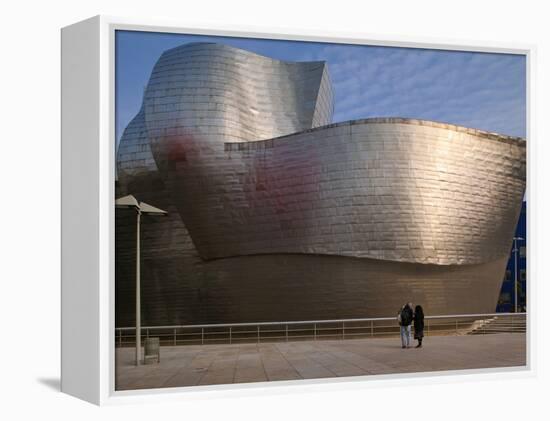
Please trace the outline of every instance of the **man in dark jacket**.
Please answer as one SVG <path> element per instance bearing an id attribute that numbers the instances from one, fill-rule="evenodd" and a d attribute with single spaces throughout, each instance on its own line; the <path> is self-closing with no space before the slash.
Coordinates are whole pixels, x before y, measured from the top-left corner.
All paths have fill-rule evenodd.
<path id="1" fill-rule="evenodd" d="M 398 316 L 399 323 L 400 327 L 401 340 L 402 344 L 402 348 L 409 348 L 411 341 L 411 325 L 413 320 L 413 316 L 412 303 L 406 303 L 402 308 Z"/>

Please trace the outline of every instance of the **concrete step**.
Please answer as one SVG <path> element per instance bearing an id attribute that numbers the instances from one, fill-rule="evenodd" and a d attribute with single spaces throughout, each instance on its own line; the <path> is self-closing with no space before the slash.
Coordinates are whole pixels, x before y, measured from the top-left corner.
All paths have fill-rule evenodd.
<path id="1" fill-rule="evenodd" d="M 480 320 L 476 322 L 471 330 L 465 334 L 472 335 L 499 333 L 526 333 L 526 316 L 514 318 L 496 316 L 489 319 Z"/>

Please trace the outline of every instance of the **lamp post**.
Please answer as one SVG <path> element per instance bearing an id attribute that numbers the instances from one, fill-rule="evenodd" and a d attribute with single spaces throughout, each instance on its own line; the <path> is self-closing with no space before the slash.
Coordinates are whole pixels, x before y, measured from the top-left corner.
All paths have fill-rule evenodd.
<path id="1" fill-rule="evenodd" d="M 514 267 L 515 271 L 514 276 L 514 312 L 517 313 L 518 311 L 517 298 L 518 266 L 518 252 L 517 241 L 520 240 L 524 240 L 524 238 L 520 237 L 513 237 L 514 242 L 514 246 L 513 250 L 514 254 Z"/>
<path id="2" fill-rule="evenodd" d="M 120 208 L 133 209 L 137 212 L 136 225 L 136 342 L 135 359 L 136 366 L 139 366 L 140 362 L 141 338 L 141 296 L 140 292 L 141 288 L 140 283 L 140 235 L 141 215 L 144 214 L 162 216 L 167 216 L 167 212 L 143 202 L 138 202 L 134 196 L 129 195 L 115 200 L 115 207 Z"/>

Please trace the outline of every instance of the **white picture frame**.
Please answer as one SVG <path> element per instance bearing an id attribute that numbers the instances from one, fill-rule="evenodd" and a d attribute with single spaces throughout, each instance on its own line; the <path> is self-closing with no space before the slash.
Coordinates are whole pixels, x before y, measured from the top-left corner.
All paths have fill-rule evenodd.
<path id="1" fill-rule="evenodd" d="M 115 30 L 124 30 L 229 36 L 343 43 L 502 53 L 525 54 L 527 64 L 527 125 L 528 163 L 533 153 L 530 137 L 533 83 L 532 72 L 535 47 L 530 45 L 503 45 L 480 42 L 463 44 L 457 41 L 392 38 L 361 34 L 326 34 L 295 30 L 291 35 L 267 28 L 260 33 L 255 28 L 207 27 L 187 27 L 176 22 L 97 16 L 62 29 L 62 324 L 62 365 L 61 388 L 63 392 L 99 405 L 143 400 L 163 400 L 206 393 L 256 393 L 268 386 L 282 391 L 294 388 L 329 388 L 342 381 L 351 386 L 368 381 L 366 377 L 340 378 L 237 385 L 208 386 L 136 391 L 115 391 L 114 382 L 114 215 L 115 141 L 114 108 Z M 459 374 L 474 374 L 488 378 L 532 375 L 535 369 L 535 358 L 531 344 L 536 309 L 533 297 L 535 287 L 531 281 L 528 291 L 529 308 L 526 368 L 465 370 Z M 375 378 L 390 383 L 409 378 L 413 381 L 436 381 L 458 375 L 450 372 L 384 375 Z M 528 164 L 526 193 L 529 198 L 531 168 Z"/>

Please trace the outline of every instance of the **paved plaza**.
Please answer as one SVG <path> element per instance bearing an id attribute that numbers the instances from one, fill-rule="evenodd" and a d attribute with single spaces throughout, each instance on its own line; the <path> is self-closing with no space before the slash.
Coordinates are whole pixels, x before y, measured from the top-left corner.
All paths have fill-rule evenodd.
<path id="1" fill-rule="evenodd" d="M 423 349 L 401 349 L 399 338 L 336 340 L 251 344 L 201 345 L 161 347 L 161 362 L 135 367 L 134 362 L 135 348 L 116 348 L 116 390 L 124 390 L 171 387 L 321 378 L 398 373 L 427 372 L 431 371 L 523 366 L 526 362 L 526 337 L 524 333 L 502 333 L 500 334 L 456 336 L 433 336 L 425 338 Z"/>

